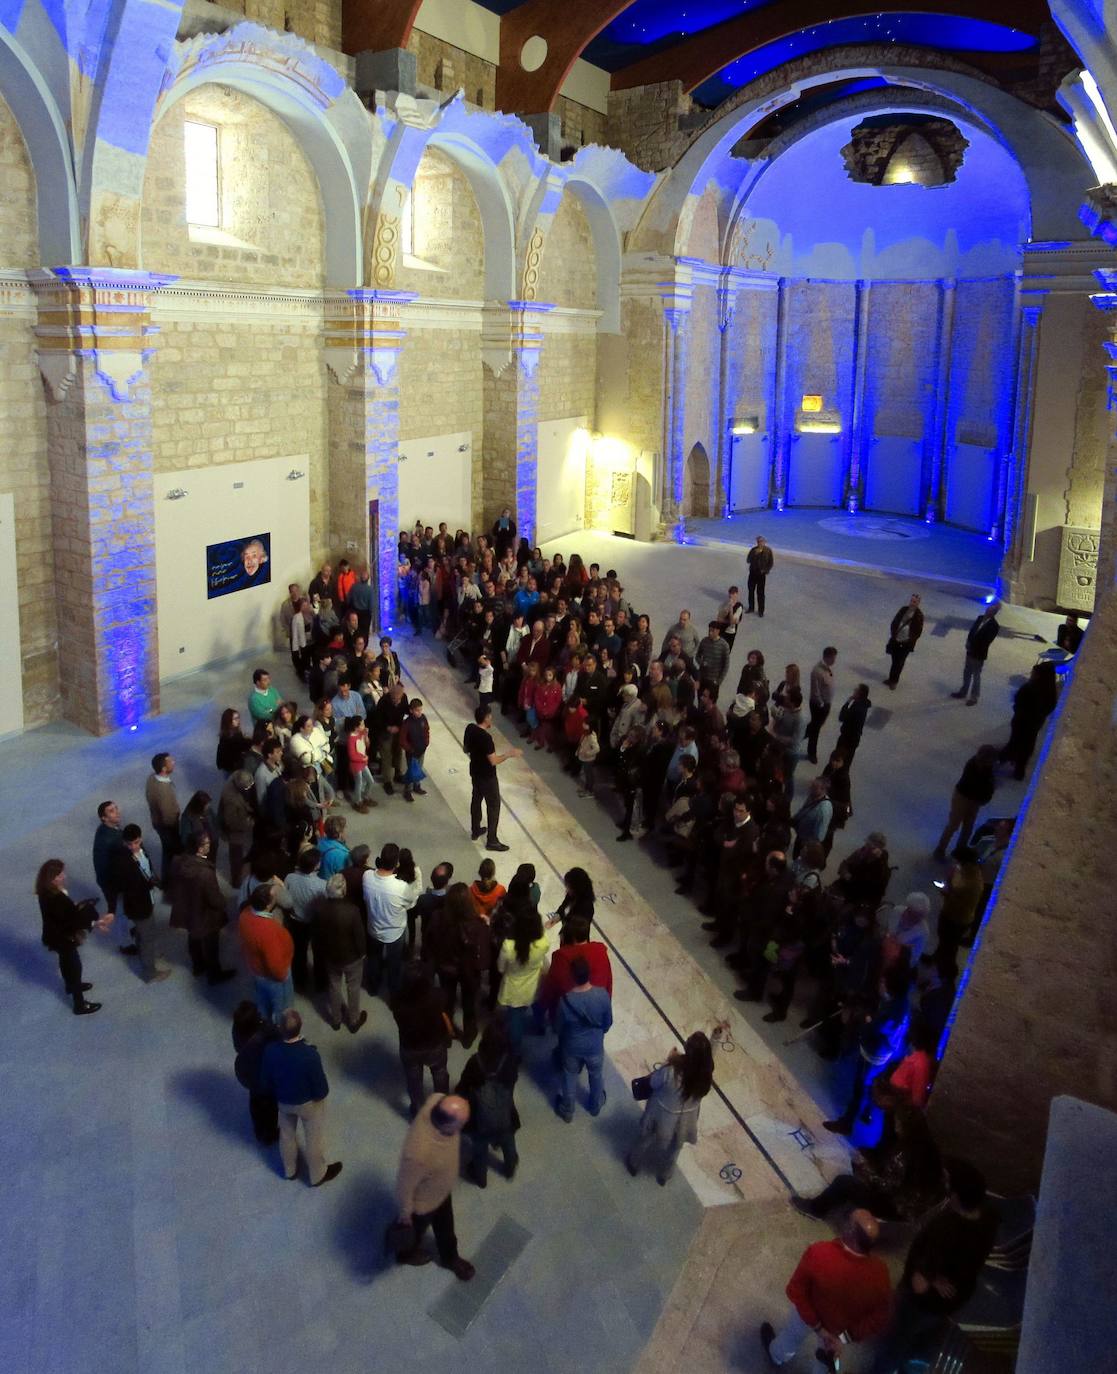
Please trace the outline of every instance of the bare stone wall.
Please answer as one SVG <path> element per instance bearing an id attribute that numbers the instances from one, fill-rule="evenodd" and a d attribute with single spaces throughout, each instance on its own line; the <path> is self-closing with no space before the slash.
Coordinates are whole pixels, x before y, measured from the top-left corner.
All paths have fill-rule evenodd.
<path id="1" fill-rule="evenodd" d="M 142 259 L 146 270 L 164 270 L 192 280 L 229 281 L 255 285 L 320 288 L 324 282 L 323 215 L 315 175 L 293 136 L 276 116 L 253 99 L 223 87 L 208 85 L 184 97 L 159 122 L 153 131 L 144 185 L 142 224 Z M 219 236 L 188 227 L 186 219 L 183 126 L 188 118 L 219 126 L 222 220 Z"/>
<path id="2" fill-rule="evenodd" d="M 688 455 L 696 443 L 702 443 L 710 459 L 711 497 L 711 512 L 720 508 L 711 489 L 716 481 L 718 447 L 717 418 L 720 378 L 720 342 L 716 293 L 713 287 L 704 285 L 695 288 L 686 327 L 688 331 L 683 453 Z"/>
<path id="3" fill-rule="evenodd" d="M 20 297 L 21 311 L 0 313 L 0 491 L 13 494 L 15 515 L 21 664 L 25 724 L 37 724 L 55 717 L 58 708 L 57 627 L 45 397 L 35 356 L 34 305 L 29 292 L 13 287 L 12 299 Z M 0 269 L 23 269 L 39 265 L 34 173 L 19 128 L 9 107 L 0 99 Z"/>
<path id="4" fill-rule="evenodd" d="M 855 307 L 855 289 L 853 283 L 822 282 L 803 279 L 790 284 L 787 351 L 788 371 L 789 423 L 795 419 L 803 395 L 822 395 L 823 401 L 819 418 L 841 420 L 847 430 L 850 417 L 846 414 L 852 385 L 851 345 Z"/>
<path id="5" fill-rule="evenodd" d="M 188 322 L 162 319 L 151 374 L 155 473 L 305 453 L 309 455 L 311 552 L 325 549 L 328 511 L 326 374 L 320 351 L 318 321 L 302 319 L 241 322 Z"/>
<path id="6" fill-rule="evenodd" d="M 948 440 L 993 447 L 999 442 L 1007 443 L 1012 420 L 1010 408 L 1005 402 L 1005 374 L 997 361 L 1010 355 L 1015 285 L 1010 277 L 976 281 L 960 281 L 956 287 L 951 377 L 951 423 L 954 432 L 948 434 Z"/>
<path id="7" fill-rule="evenodd" d="M 1117 751 L 1114 747 L 1114 685 L 1117 681 L 1117 594 L 1110 586 L 1103 595 L 1076 661 L 1073 681 L 1008 864 L 999 896 L 975 956 L 970 979 L 931 1099 L 930 1119 L 943 1150 L 966 1155 L 985 1171 L 998 1192 L 1033 1190 L 1040 1178 L 1051 1097 L 1064 1093 L 1117 1110 L 1117 927 L 1114 922 L 1113 836 L 1117 833 Z"/>
<path id="8" fill-rule="evenodd" d="M 341 50 L 342 20 L 342 0 L 220 0 L 224 7 L 244 14 L 248 19 L 281 32 L 286 29 L 311 42 L 337 50 Z"/>
<path id="9" fill-rule="evenodd" d="M 481 301 L 484 296 L 484 238 L 480 213 L 467 177 L 449 157 L 435 148 L 425 151 L 417 169 L 412 195 L 413 255 L 423 266 L 400 264 L 396 276 L 396 288 L 427 296 Z M 404 241 L 404 254 L 412 252 L 411 245 Z"/>
<path id="10" fill-rule="evenodd" d="M 939 291 L 933 283 L 908 283 L 884 282 L 869 285 L 865 401 L 866 440 L 879 436 L 924 437 L 933 408 L 939 303 Z"/>
<path id="11" fill-rule="evenodd" d="M 449 96 L 461 88 L 469 102 L 488 110 L 494 110 L 496 105 L 496 65 L 413 27 L 405 48 L 416 55 L 418 83 Z"/>
<path id="12" fill-rule="evenodd" d="M 422 330 L 406 325 L 408 335 L 400 354 L 400 441 L 468 431 L 472 436 L 472 504 L 475 523 L 480 516 L 482 501 L 483 382 L 479 332 L 475 330 Z M 432 509 L 430 516 L 436 523 L 442 516 Z"/>
<path id="13" fill-rule="evenodd" d="M 539 391 L 538 421 L 542 421 L 586 415 L 593 428 L 595 413 L 596 362 L 596 336 L 591 330 L 575 334 L 547 334 L 538 371 Z"/>
<path id="14" fill-rule="evenodd" d="M 686 245 L 684 251 L 686 256 L 700 259 L 713 264 L 720 262 L 720 251 L 718 225 L 718 198 L 716 189 L 710 185 L 703 192 L 694 209 Z"/>
<path id="15" fill-rule="evenodd" d="M 539 300 L 562 306 L 581 308 L 595 308 L 597 301 L 597 270 L 592 232 L 583 207 L 576 194 L 568 191 L 563 197 L 546 237 L 541 263 L 537 295 Z"/>
<path id="16" fill-rule="evenodd" d="M 555 110 L 560 116 L 563 143 L 576 148 L 592 144 L 605 145 L 607 141 L 607 118 L 605 114 L 560 95 L 556 103 Z"/>

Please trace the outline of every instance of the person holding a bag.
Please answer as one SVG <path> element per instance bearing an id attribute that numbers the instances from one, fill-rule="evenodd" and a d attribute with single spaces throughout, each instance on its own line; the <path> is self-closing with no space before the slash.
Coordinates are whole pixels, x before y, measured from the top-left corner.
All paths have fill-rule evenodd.
<path id="1" fill-rule="evenodd" d="M 698 1031 L 689 1036 L 682 1051 L 672 1048 L 665 1064 L 657 1068 L 647 1078 L 634 1080 L 632 1086 L 635 1098 L 646 1101 L 638 1138 L 626 1156 L 625 1163 L 630 1175 L 636 1177 L 642 1165 L 653 1155 L 658 1155 L 657 1182 L 664 1187 L 672 1174 L 683 1143 L 697 1143 L 697 1126 L 701 1102 L 712 1086 L 714 1066 L 710 1041 L 703 1032 Z"/>
<path id="2" fill-rule="evenodd" d="M 466 1129 L 471 1138 L 472 1151 L 468 1174 L 479 1188 L 486 1188 L 490 1148 L 497 1147 L 502 1151 L 506 1179 L 514 1178 L 519 1161 L 515 1138 L 521 1123 L 514 1101 L 514 1089 L 518 1077 L 519 1057 L 512 1049 L 504 1024 L 495 1019 L 487 1024 L 476 1051 L 467 1061 L 454 1093 L 469 1102 L 470 1116 Z"/>
<path id="3" fill-rule="evenodd" d="M 82 966 L 79 949 L 91 929 L 108 930 L 114 918 L 110 912 L 98 917 L 95 903 L 91 898 L 76 904 L 66 890 L 66 870 L 63 860 L 49 858 L 39 869 L 35 884 L 42 920 L 42 944 L 58 956 L 59 968 L 67 994 L 72 998 L 74 1015 L 89 1015 L 99 1010 L 102 1004 L 85 1000 L 84 993 L 93 986 L 82 980 Z"/>
<path id="4" fill-rule="evenodd" d="M 921 597 L 913 593 L 907 605 L 901 607 L 891 621 L 889 639 L 886 646 L 886 652 L 891 661 L 891 670 L 884 683 L 892 690 L 896 689 L 909 653 L 913 652 L 924 628 L 924 617 L 920 607 Z"/>
<path id="5" fill-rule="evenodd" d="M 409 713 L 400 730 L 400 741 L 406 760 L 403 797 L 406 802 L 413 802 L 413 795 L 424 796 L 425 792 L 420 783 L 426 776 L 423 766 L 424 757 L 429 746 L 430 732 L 429 723 L 423 712 L 423 701 L 417 697 L 409 701 Z"/>

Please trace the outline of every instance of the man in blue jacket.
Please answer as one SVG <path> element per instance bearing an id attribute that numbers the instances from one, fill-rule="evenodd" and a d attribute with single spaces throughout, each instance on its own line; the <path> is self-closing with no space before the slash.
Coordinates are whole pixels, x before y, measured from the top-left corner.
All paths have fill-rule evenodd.
<path id="1" fill-rule="evenodd" d="M 604 1036 L 613 1023 L 610 995 L 606 990 L 591 983 L 587 959 L 580 957 L 572 960 L 571 971 L 575 986 L 558 1001 L 555 1023 L 558 1034 L 562 1073 L 561 1088 L 555 1106 L 556 1113 L 567 1123 L 573 1120 L 577 1082 L 583 1067 L 588 1070 L 590 1097 L 587 1109 L 592 1116 L 598 1115 L 607 1098 L 603 1084 Z"/>
<path id="2" fill-rule="evenodd" d="M 333 1180 L 342 1170 L 342 1162 L 325 1163 L 325 1115 L 328 1084 L 318 1050 L 302 1038 L 302 1017 L 295 1009 L 288 1009 L 279 1018 L 280 1039 L 268 1044 L 262 1058 L 258 1091 L 278 1102 L 281 1159 L 285 1177 L 292 1181 L 297 1175 L 298 1148 L 296 1132 L 299 1121 L 303 1122 L 305 1151 L 311 1187 L 316 1187 Z"/>

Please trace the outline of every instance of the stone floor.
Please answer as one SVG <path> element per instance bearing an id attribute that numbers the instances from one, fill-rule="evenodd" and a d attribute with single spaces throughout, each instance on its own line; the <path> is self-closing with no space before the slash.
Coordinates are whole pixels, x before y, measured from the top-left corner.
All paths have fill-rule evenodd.
<path id="1" fill-rule="evenodd" d="M 523 1168 L 512 1186 L 495 1176 L 484 1194 L 463 1184 L 456 1204 L 464 1254 L 474 1252 L 509 1219 L 531 1233 L 526 1246 L 461 1338 L 448 1334 L 442 1301 L 455 1282 L 436 1268 L 404 1273 L 384 1269 L 378 1248 L 405 1118 L 391 1019 L 379 1002 L 360 1037 L 334 1036 L 308 1007 L 308 1034 L 322 1047 L 332 1085 L 330 1139 L 346 1172 L 322 1193 L 284 1184 L 251 1139 L 243 1094 L 232 1077 L 228 1014 L 246 985 L 207 992 L 187 976 L 182 944 L 167 936 L 176 977 L 150 988 L 138 982 L 108 936 L 90 940 L 85 965 L 106 1008 L 91 1020 L 68 1016 L 52 958 L 41 949 L 31 888 L 38 863 L 55 853 L 69 862 L 75 894 L 91 892 L 90 848 L 97 802 L 110 795 L 143 824 L 142 790 L 150 754 L 169 747 L 179 760 L 179 797 L 218 783 L 211 755 L 220 708 L 243 701 L 251 662 L 170 684 L 161 717 L 126 735 L 97 741 L 58 725 L 0 743 L 0 779 L 9 804 L 0 814 L 0 953 L 7 1007 L 3 1085 L 30 1132 L 10 1132 L 3 1147 L 3 1355 L 9 1368 L 32 1371 L 282 1371 L 319 1363 L 340 1371 L 415 1367 L 429 1358 L 461 1358 L 477 1369 L 631 1370 L 678 1282 L 702 1217 L 725 1212 L 730 1230 L 753 1216 L 773 1261 L 724 1266 L 705 1368 L 761 1369 L 746 1325 L 768 1302 L 803 1240 L 779 1197 L 798 1167 L 825 1174 L 841 1162 L 824 1140 L 795 1162 L 785 1137 L 796 1112 L 816 1124 L 841 1090 L 804 1045 L 784 1049 L 780 1032 L 726 998 L 733 984 L 698 932 L 695 908 L 672 892 L 653 856 L 634 845 L 614 845 L 603 804 L 581 798 L 542 754 L 501 770 L 508 813 L 509 870 L 524 857 L 537 862 L 550 901 L 563 866 L 589 854 L 602 896 L 602 930 L 616 945 L 618 1019 L 605 1113 L 561 1127 L 550 1113 L 545 1045 L 532 1041 L 519 1095 Z M 988 670 L 982 703 L 971 711 L 948 699 L 960 672 L 962 631 L 976 604 L 958 591 L 926 588 L 927 633 L 896 694 L 883 692 L 855 766 L 854 819 L 834 858 L 878 825 L 890 833 L 897 894 L 938 874 L 929 856 L 954 777 L 976 743 L 1005 737 L 1012 685 L 1027 671 L 1055 618 L 1009 609 Z M 808 668 L 825 642 L 839 645 L 838 690 L 880 679 L 888 620 L 911 582 L 786 560 L 772 577 L 769 616 L 745 621 L 731 671 L 734 680 L 747 647 L 759 643 L 775 668 L 792 658 Z M 684 1156 L 683 1175 L 665 1190 L 627 1179 L 620 1157 L 638 1116 L 623 1080 L 700 1021 L 717 1019 L 730 1006 L 734 1053 L 719 1058 L 719 1097 L 704 1111 L 704 1145 Z M 684 598 L 699 623 L 710 616 L 729 580 L 742 580 L 741 557 L 731 549 L 646 545 L 582 534 L 559 545 L 620 569 L 632 599 L 662 633 Z M 431 751 L 432 796 L 410 808 L 398 797 L 350 824 L 356 840 L 410 842 L 424 867 L 449 857 L 468 878 L 481 855 L 462 828 L 465 761 L 445 734 Z M 469 702 L 429 644 L 412 648 L 402 636 L 400 647 L 443 732 L 455 733 Z M 1012 813 L 1023 785 L 1006 783 L 993 809 Z M 739 1180 L 719 1177 L 726 1162 L 741 1168 Z M 710 1207 L 737 1196 L 745 1205 Z"/>

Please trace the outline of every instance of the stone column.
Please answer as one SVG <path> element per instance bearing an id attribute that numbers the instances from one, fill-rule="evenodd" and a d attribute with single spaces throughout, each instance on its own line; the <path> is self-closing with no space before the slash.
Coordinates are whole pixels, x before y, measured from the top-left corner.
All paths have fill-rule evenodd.
<path id="1" fill-rule="evenodd" d="M 788 426 L 789 407 L 787 394 L 788 374 L 787 346 L 788 340 L 791 286 L 787 279 L 781 278 L 778 289 L 777 329 L 773 392 L 773 406 L 769 426 L 772 438 L 772 505 L 776 511 L 783 511 L 786 505 L 789 437 Z"/>
<path id="2" fill-rule="evenodd" d="M 1111 426 L 1106 456 L 1105 475 L 1095 576 L 1096 597 L 1100 599 L 1117 581 L 1117 434 Z M 1104 290 L 1093 297 L 1095 305 L 1106 312 L 1111 336 L 1104 344 L 1107 359 L 1106 368 L 1108 378 L 1107 407 L 1111 414 L 1117 411 L 1117 271 L 1103 269 L 1095 273 Z"/>
<path id="3" fill-rule="evenodd" d="M 997 504 L 994 527 L 991 536 L 1002 535 L 1005 554 L 1000 577 L 1001 583 L 1011 589 L 1019 574 L 1024 554 L 1022 540 L 1024 528 L 1022 518 L 1031 444 L 1044 291 L 1030 290 L 1022 294 L 1017 349 L 1015 398 L 1011 450 L 999 473 Z"/>
<path id="4" fill-rule="evenodd" d="M 869 282 L 859 280 L 856 284 L 855 326 L 850 414 L 851 418 L 847 455 L 845 481 L 846 508 L 850 514 L 855 514 L 862 504 L 865 399 L 864 395 L 868 353 L 869 305 Z"/>
<path id="5" fill-rule="evenodd" d="M 48 395 L 47 426 L 59 639 L 59 670 L 63 713 L 67 719 L 98 735 L 135 724 L 159 710 L 152 432 L 149 365 L 155 328 L 150 321 L 151 293 L 174 278 L 133 271 L 68 266 L 36 274 L 38 359 Z"/>
<path id="6" fill-rule="evenodd" d="M 721 495 L 721 517 L 729 516 L 731 496 L 730 488 L 733 440 L 730 431 L 731 418 L 729 414 L 729 371 L 732 354 L 731 345 L 731 334 L 736 303 L 736 291 L 732 283 L 724 280 L 717 289 L 719 341 L 719 381 L 717 423 L 717 488 Z"/>
<path id="7" fill-rule="evenodd" d="M 943 481 L 946 448 L 949 442 L 950 384 L 953 344 L 953 330 L 956 284 L 952 278 L 941 283 L 938 337 L 936 345 L 936 393 L 933 425 L 924 465 L 923 496 L 924 519 L 929 524 L 941 519 L 943 500 Z"/>
<path id="8" fill-rule="evenodd" d="M 398 522 L 399 358 L 405 335 L 400 323 L 401 310 L 415 297 L 413 293 L 385 290 L 356 289 L 326 301 L 324 358 L 337 385 L 330 388 L 328 403 L 330 431 L 330 542 L 358 566 L 366 560 L 373 571 L 377 604 L 376 628 L 382 630 L 395 623 Z"/>
<path id="9" fill-rule="evenodd" d="M 505 305 L 485 309 L 482 333 L 484 419 L 481 529 L 489 530 L 505 506 L 513 507 L 518 538 L 525 538 L 532 547 L 536 543 L 539 385 L 538 372 L 544 341 L 541 323 L 554 306 L 546 303 L 511 301 Z"/>
<path id="10" fill-rule="evenodd" d="M 664 416 L 664 487 L 661 497 L 661 519 L 676 540 L 682 542 L 685 536 L 684 492 L 686 456 L 682 451 L 684 443 L 686 376 L 688 341 L 689 302 L 681 305 L 673 295 L 664 306 L 665 337 Z"/>

